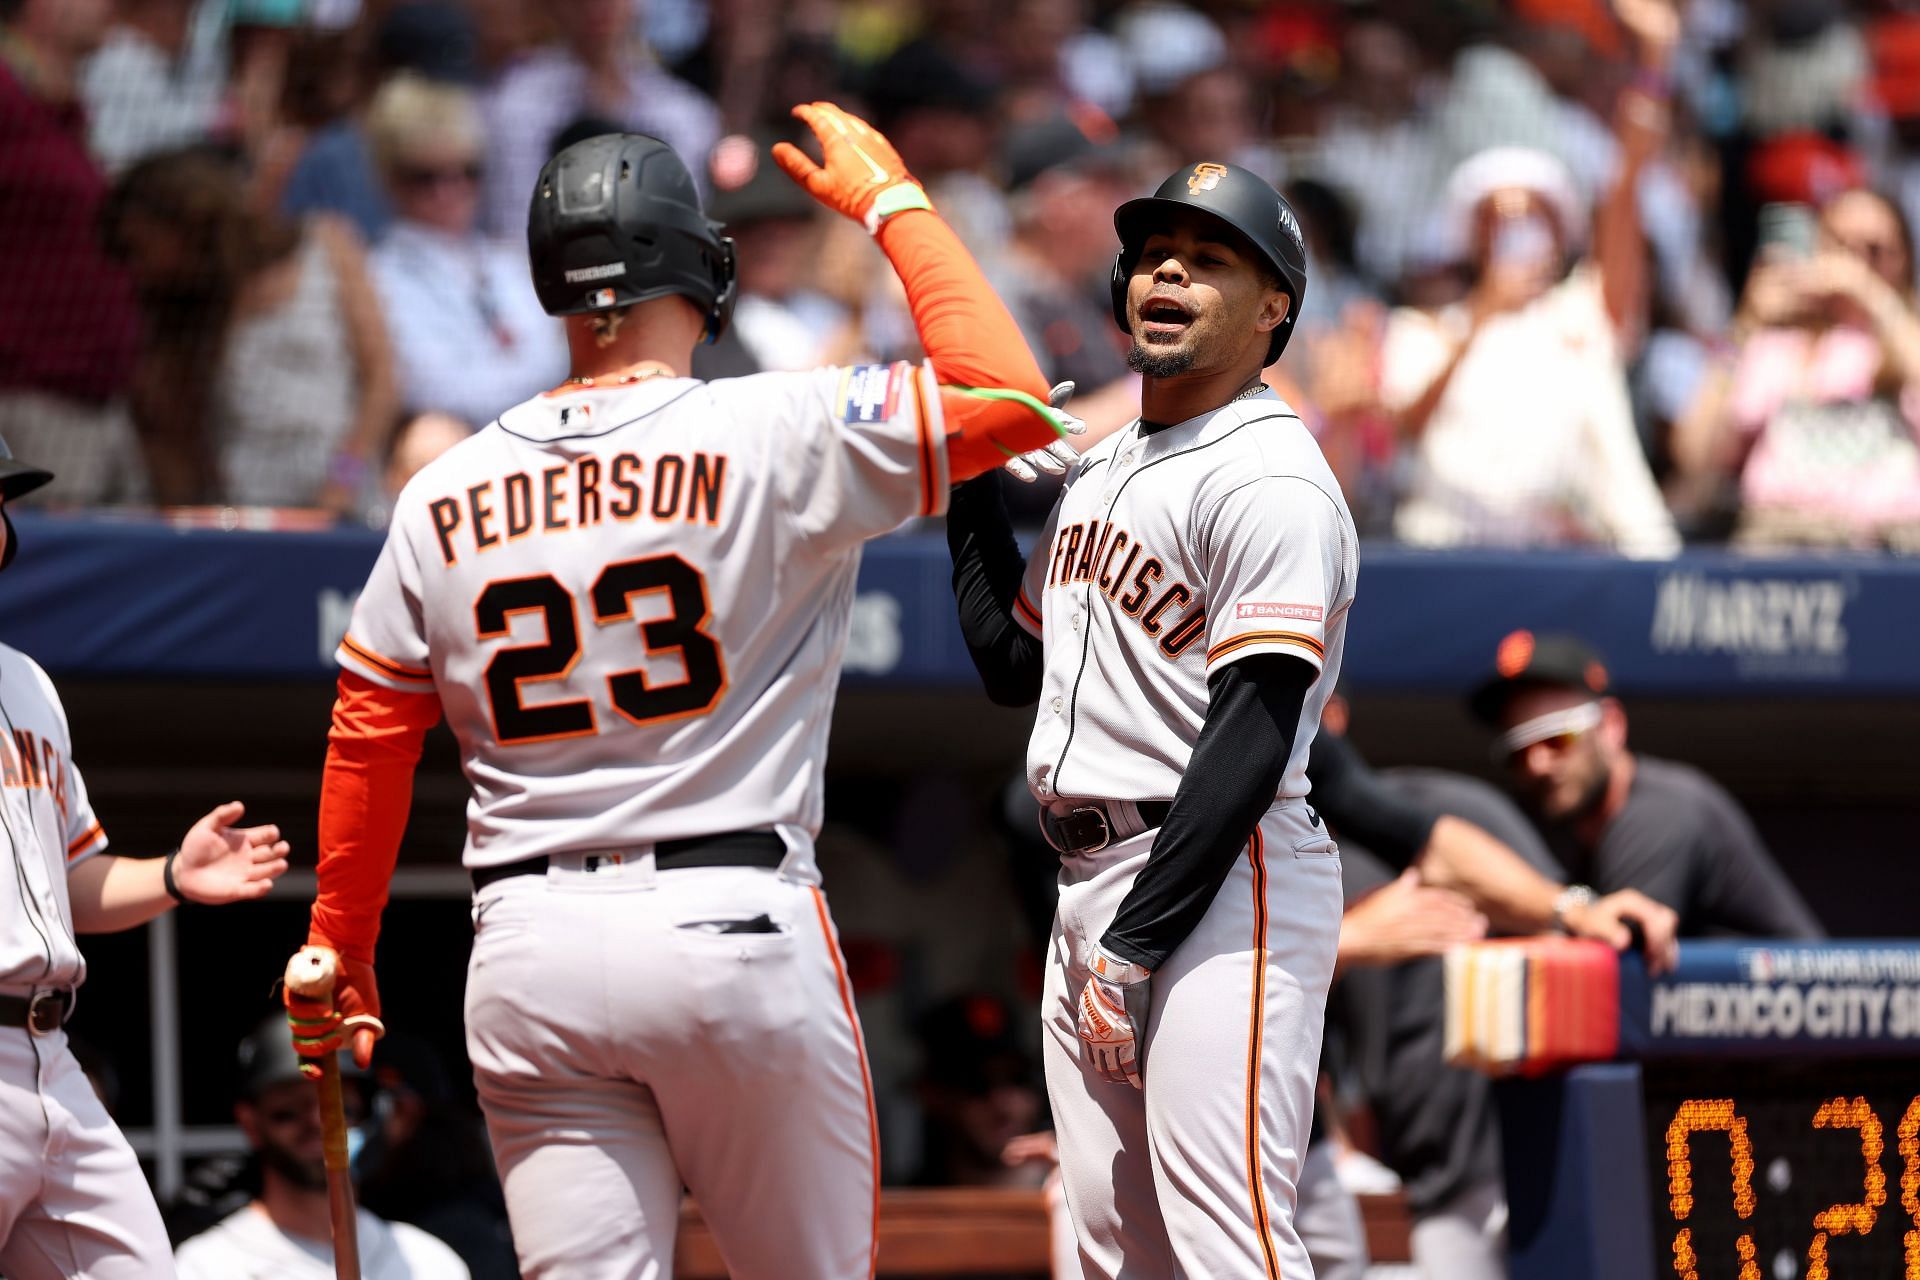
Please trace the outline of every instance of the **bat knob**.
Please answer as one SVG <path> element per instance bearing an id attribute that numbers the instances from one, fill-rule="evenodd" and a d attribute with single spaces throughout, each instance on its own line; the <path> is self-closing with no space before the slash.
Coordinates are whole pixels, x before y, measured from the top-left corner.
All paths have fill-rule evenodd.
<path id="1" fill-rule="evenodd" d="M 311 945 L 302 948 L 288 962 L 284 978 L 286 987 L 295 996 L 306 1000 L 325 1001 L 330 999 L 338 978 L 339 970 L 338 954 L 329 948 Z"/>

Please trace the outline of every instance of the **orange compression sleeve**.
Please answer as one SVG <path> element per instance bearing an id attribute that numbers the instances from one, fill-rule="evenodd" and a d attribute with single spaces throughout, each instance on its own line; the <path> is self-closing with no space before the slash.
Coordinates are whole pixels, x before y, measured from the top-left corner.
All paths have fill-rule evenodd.
<path id="1" fill-rule="evenodd" d="M 1050 423 L 1032 408 L 1016 401 L 969 396 L 969 389 L 1018 391 L 1045 404 L 1049 387 L 1015 323 L 951 228 L 930 210 L 906 210 L 881 223 L 876 239 L 901 279 L 919 336 L 942 390 L 951 479 L 957 484 L 1001 465 L 1008 456 L 1049 445 L 1058 435 Z"/>
<path id="2" fill-rule="evenodd" d="M 441 717 L 437 694 L 396 692 L 348 671 L 339 676 L 319 811 L 318 893 L 311 911 L 309 943 L 332 947 L 348 958 L 371 964 L 382 912 L 410 810 L 413 777 L 427 731 Z"/>

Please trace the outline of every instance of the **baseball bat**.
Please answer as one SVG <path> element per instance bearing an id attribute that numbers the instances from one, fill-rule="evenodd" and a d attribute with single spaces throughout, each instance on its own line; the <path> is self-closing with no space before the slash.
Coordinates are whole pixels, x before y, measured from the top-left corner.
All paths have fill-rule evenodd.
<path id="1" fill-rule="evenodd" d="M 318 1060 L 320 1074 L 315 1083 L 319 1092 L 336 1280 L 361 1280 L 355 1202 L 349 1167 L 347 1134 L 337 1053 Z M 297 997 L 330 1005 L 338 976 L 337 957 L 327 949 L 310 946 L 302 948 L 289 962 L 285 975 L 285 986 Z"/>

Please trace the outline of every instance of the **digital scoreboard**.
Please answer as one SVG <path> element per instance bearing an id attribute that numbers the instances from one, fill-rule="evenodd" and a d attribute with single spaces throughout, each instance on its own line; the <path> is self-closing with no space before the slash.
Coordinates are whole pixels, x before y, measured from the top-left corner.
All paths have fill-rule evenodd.
<path id="1" fill-rule="evenodd" d="M 1510 1204 L 1514 1280 L 1920 1280 L 1920 942 L 1864 943 L 1685 943 L 1675 972 L 1650 981 L 1635 957 L 1621 963 L 1619 1061 L 1499 1085 Z"/>
<path id="2" fill-rule="evenodd" d="M 1920 1280 L 1920 1076 L 1913 1063 L 1649 1064 L 1642 1081 L 1649 1198 L 1659 1275 L 1727 1280 Z"/>

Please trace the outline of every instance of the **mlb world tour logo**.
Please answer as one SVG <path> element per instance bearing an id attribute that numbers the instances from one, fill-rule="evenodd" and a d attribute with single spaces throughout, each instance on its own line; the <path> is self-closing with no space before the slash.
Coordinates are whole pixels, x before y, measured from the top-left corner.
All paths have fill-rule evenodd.
<path id="1" fill-rule="evenodd" d="M 1844 616 L 1851 589 L 1841 578 L 1714 578 L 1698 572 L 1672 572 L 1660 578 L 1648 641 L 1657 654 L 1722 654 L 1739 660 L 1744 668 L 1777 667 L 1794 674 L 1824 671 L 1837 675 L 1847 653 L 1848 637 Z"/>

